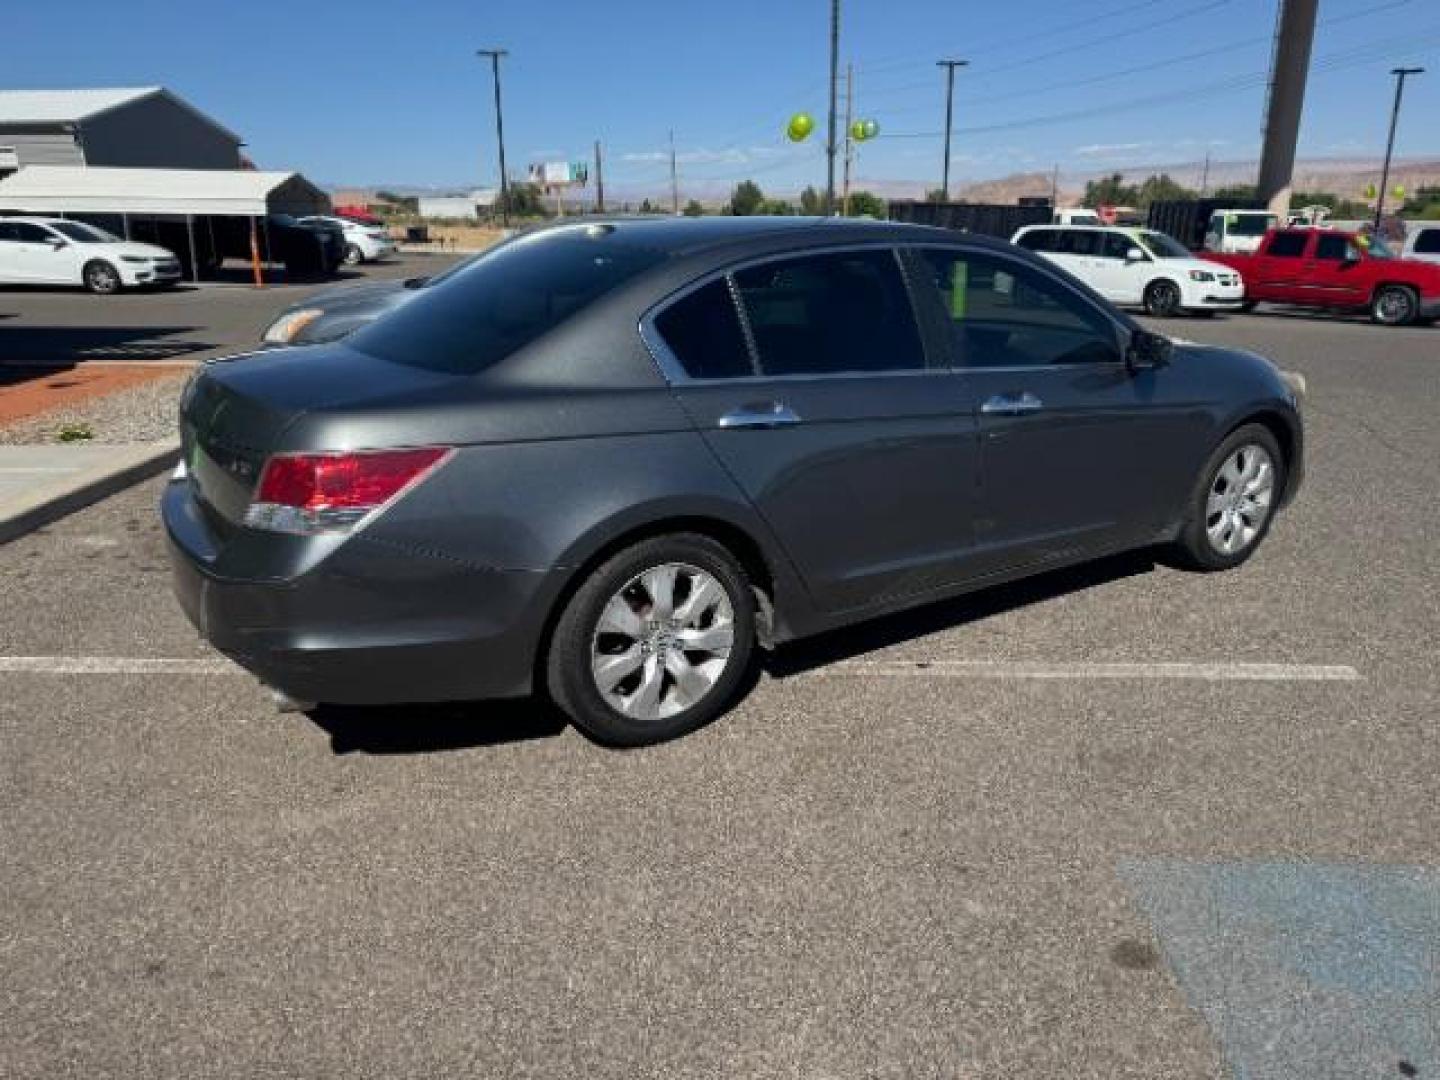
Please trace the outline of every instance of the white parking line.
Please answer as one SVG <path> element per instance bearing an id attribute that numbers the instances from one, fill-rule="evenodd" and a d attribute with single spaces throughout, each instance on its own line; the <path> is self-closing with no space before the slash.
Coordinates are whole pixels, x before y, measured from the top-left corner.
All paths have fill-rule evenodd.
<path id="1" fill-rule="evenodd" d="M 844 662 L 841 666 L 866 669 L 888 674 L 899 674 L 924 670 L 975 678 L 1002 679 L 1065 679 L 1080 680 L 1113 679 L 1306 682 L 1360 681 L 1362 677 L 1355 668 L 1347 665 L 1318 665 L 1271 663 L 1089 662 L 1054 663 L 1014 661 L 920 660 L 853 660 Z"/>
<path id="2" fill-rule="evenodd" d="M 908 674 L 922 671 L 982 679 L 1095 680 L 1103 679 L 1300 682 L 1351 682 L 1363 679 L 1356 668 L 1346 665 L 1318 665 L 1271 663 L 1101 662 L 1044 663 L 1039 661 L 921 660 L 849 660 L 835 664 L 837 668 L 870 671 L 880 674 Z M 0 656 L 0 672 L 59 675 L 216 675 L 245 673 L 242 668 L 224 659 L 141 658 L 93 656 Z"/>

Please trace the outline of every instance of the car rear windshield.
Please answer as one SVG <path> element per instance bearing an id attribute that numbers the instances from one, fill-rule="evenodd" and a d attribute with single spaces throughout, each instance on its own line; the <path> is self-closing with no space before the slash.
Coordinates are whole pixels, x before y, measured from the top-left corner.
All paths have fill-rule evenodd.
<path id="1" fill-rule="evenodd" d="M 625 243 L 598 229 L 579 229 L 561 234 L 543 233 L 501 245 L 448 277 L 432 282 L 415 300 L 352 336 L 347 343 L 361 351 L 400 364 L 459 374 L 479 372 L 550 331 L 606 293 L 666 259 L 666 252 Z"/>

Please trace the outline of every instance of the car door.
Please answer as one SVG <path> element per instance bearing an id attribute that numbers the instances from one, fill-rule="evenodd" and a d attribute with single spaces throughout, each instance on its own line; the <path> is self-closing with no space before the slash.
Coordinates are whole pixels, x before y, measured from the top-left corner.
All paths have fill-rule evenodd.
<path id="1" fill-rule="evenodd" d="M 1148 257 L 1132 237 L 1118 232 L 1099 233 L 1099 249 L 1095 258 L 1095 285 L 1103 297 L 1117 304 L 1137 304 L 1141 302 L 1145 285 L 1150 277 L 1149 271 L 1153 269 Z M 1132 249 L 1142 250 L 1142 259 L 1129 260 L 1126 255 Z"/>
<path id="2" fill-rule="evenodd" d="M 1155 535 L 1177 502 L 1177 485 L 1189 484 L 1185 426 L 1204 422 L 1202 405 L 1162 404 L 1163 369 L 1131 372 L 1122 360 L 1126 330 L 1111 312 L 1048 271 L 999 252 L 936 247 L 916 249 L 917 295 L 938 304 L 948 325 L 951 361 L 975 408 L 980 450 L 981 492 L 972 569 L 978 574 L 997 573 L 1144 542 Z"/>
<path id="3" fill-rule="evenodd" d="M 1296 303 L 1303 303 L 1312 300 L 1304 279 L 1305 269 L 1305 257 L 1311 235 L 1310 230 L 1281 230 L 1272 235 L 1268 246 L 1255 255 L 1253 262 L 1254 282 L 1247 282 L 1251 299 Z"/>
<path id="4" fill-rule="evenodd" d="M 896 253 L 882 246 L 763 259 L 702 283 L 646 318 L 645 333 L 677 396 L 715 455 L 768 522 L 822 610 L 843 611 L 924 593 L 957 579 L 970 551 L 978 474 L 974 408 L 961 383 L 927 356 Z"/>
<path id="5" fill-rule="evenodd" d="M 1314 303 L 1329 305 L 1341 304 L 1361 306 L 1368 302 L 1369 290 L 1365 285 L 1361 253 L 1345 234 L 1317 232 L 1305 265 L 1305 288 Z"/>
<path id="6" fill-rule="evenodd" d="M 61 237 L 40 225 L 30 222 L 8 222 L 6 226 L 8 252 L 3 256 L 8 273 L 13 273 L 15 280 L 28 283 L 79 282 L 78 271 L 72 278 L 64 273 L 73 260 L 68 252 L 69 243 Z"/>

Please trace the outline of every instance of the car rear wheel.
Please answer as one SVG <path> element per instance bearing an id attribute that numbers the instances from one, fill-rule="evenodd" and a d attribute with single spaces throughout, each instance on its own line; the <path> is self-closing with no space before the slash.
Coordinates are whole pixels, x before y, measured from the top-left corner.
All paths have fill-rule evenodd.
<path id="1" fill-rule="evenodd" d="M 1161 279 L 1149 283 L 1144 292 L 1144 307 L 1147 314 L 1157 317 L 1169 317 L 1177 314 L 1180 310 L 1182 300 L 1180 289 L 1173 281 Z"/>
<path id="2" fill-rule="evenodd" d="M 755 638 L 754 598 L 743 569 L 730 553 L 714 539 L 696 534 L 677 534 L 650 539 L 616 554 L 594 570 L 569 600 L 555 628 L 547 658 L 546 682 L 552 698 L 581 731 L 600 742 L 617 746 L 642 746 L 674 738 L 713 720 L 726 708 L 748 670 Z"/>
<path id="3" fill-rule="evenodd" d="M 1248 559 L 1266 536 L 1285 485 L 1284 458 L 1274 434 L 1261 424 L 1246 424 L 1229 435 L 1209 457 L 1190 500 L 1189 513 L 1176 545 L 1182 562 L 1191 568 L 1209 571 L 1234 568 Z"/>
<path id="4" fill-rule="evenodd" d="M 343 261 L 347 265 L 354 266 L 362 264 L 365 261 L 363 253 L 359 247 L 354 244 L 348 244 L 345 249 Z"/>
<path id="5" fill-rule="evenodd" d="M 114 294 L 122 288 L 122 280 L 117 270 L 107 262 L 96 260 L 86 264 L 82 274 L 83 282 L 88 291 L 97 294 Z"/>
<path id="6" fill-rule="evenodd" d="M 1371 305 L 1372 320 L 1383 325 L 1396 326 L 1406 325 L 1415 321 L 1418 311 L 1418 304 L 1414 291 L 1400 286 L 1386 286 L 1377 291 Z"/>

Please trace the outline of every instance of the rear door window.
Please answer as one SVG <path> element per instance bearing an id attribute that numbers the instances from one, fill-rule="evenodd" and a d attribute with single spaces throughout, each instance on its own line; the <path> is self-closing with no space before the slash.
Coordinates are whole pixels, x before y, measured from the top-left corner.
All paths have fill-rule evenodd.
<path id="1" fill-rule="evenodd" d="M 1283 231 L 1275 234 L 1272 238 L 1266 253 L 1269 257 L 1284 258 L 1298 258 L 1304 254 L 1309 237 L 1308 233 L 1299 231 Z"/>
<path id="2" fill-rule="evenodd" d="M 415 299 L 347 339 L 348 345 L 383 359 L 426 369 L 463 374 L 481 371 L 552 330 L 607 293 L 666 259 L 666 252 L 630 243 L 608 234 L 568 229 L 564 235 L 541 234 L 504 244 L 450 276 L 433 281 Z"/>
<path id="3" fill-rule="evenodd" d="M 844 374 L 925 369 L 926 361 L 919 332 L 895 254 L 886 248 L 798 257 L 742 268 L 733 277 L 755 347 L 760 373 L 771 376 Z"/>
<path id="4" fill-rule="evenodd" d="M 1037 252 L 1053 251 L 1056 234 L 1056 230 L 1044 229 L 1038 229 L 1024 234 L 1018 238 L 1017 243 L 1020 247 Z"/>
<path id="5" fill-rule="evenodd" d="M 694 379 L 719 379 L 756 375 L 726 279 L 719 279 L 696 290 L 667 307 L 654 320 L 656 329 L 687 375 Z"/>
<path id="6" fill-rule="evenodd" d="M 1426 254 L 1440 254 L 1440 228 L 1428 228 L 1420 231 L 1416 239 L 1413 250 L 1417 253 Z"/>
<path id="7" fill-rule="evenodd" d="M 1101 234 L 1088 229 L 1072 229 L 1058 232 L 1054 249 L 1055 253 L 1084 256 L 1098 255 Z"/>
<path id="8" fill-rule="evenodd" d="M 1348 238 L 1340 235 L 1323 235 L 1318 238 L 1315 257 L 1319 260 L 1342 262 L 1346 260 L 1349 254 L 1350 247 Z"/>

